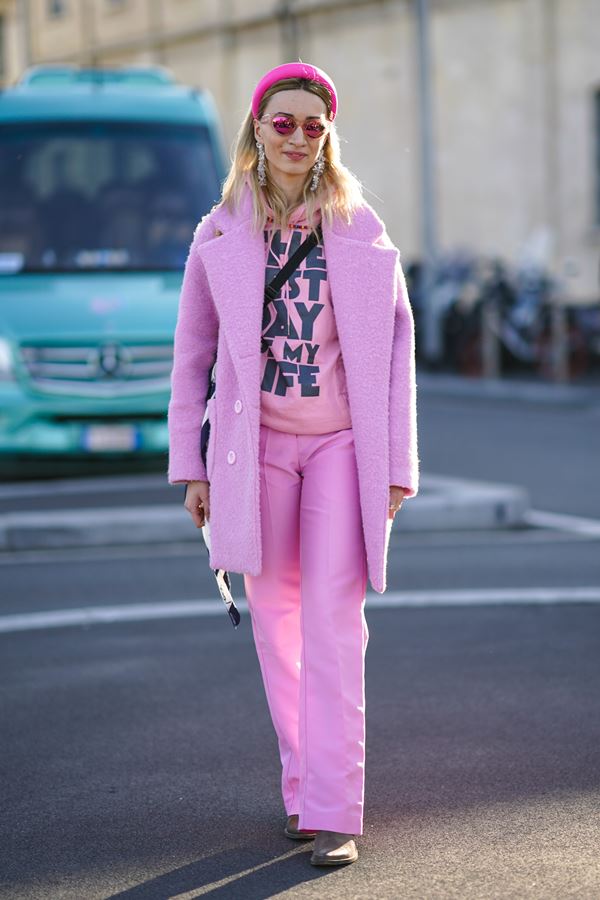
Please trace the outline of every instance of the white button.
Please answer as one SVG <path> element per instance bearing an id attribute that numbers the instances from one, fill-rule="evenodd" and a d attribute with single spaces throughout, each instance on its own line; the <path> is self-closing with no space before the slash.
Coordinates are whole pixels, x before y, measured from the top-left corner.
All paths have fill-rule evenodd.
<path id="1" fill-rule="evenodd" d="M 231 449 L 228 453 L 227 458 L 228 463 L 232 464 L 233 463 L 234 463 L 236 459 L 236 455 L 234 451 L 232 450 Z"/>
<path id="2" fill-rule="evenodd" d="M 234 405 L 234 409 L 236 413 L 240 413 L 242 409 L 242 401 L 238 399 L 235 403 Z"/>

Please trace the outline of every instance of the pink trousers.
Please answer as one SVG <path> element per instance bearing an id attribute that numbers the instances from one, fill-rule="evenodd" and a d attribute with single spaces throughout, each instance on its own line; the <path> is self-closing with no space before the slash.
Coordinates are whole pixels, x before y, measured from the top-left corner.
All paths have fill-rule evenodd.
<path id="1" fill-rule="evenodd" d="M 244 575 L 245 590 L 267 701 L 277 737 L 282 768 L 282 794 L 287 815 L 299 813 L 298 828 L 362 834 L 365 769 L 365 655 L 369 634 L 364 611 L 367 583 L 367 566 L 359 500 L 358 477 L 352 428 L 318 435 L 281 432 L 260 424 L 261 519 L 263 540 L 263 564 L 260 576 Z"/>

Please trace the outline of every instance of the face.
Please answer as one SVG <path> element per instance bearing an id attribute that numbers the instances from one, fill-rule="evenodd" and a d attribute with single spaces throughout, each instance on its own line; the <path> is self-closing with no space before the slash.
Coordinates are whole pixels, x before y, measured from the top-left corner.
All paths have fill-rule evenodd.
<path id="1" fill-rule="evenodd" d="M 276 183 L 289 183 L 295 180 L 302 182 L 314 164 L 327 139 L 327 132 L 320 138 L 307 137 L 301 126 L 305 121 L 320 121 L 327 125 L 327 110 L 325 102 L 319 97 L 311 92 L 298 89 L 279 91 L 271 96 L 263 114 L 270 117 L 264 121 L 254 120 L 255 138 L 264 145 L 265 154 L 271 176 Z M 276 132 L 271 123 L 271 117 L 280 114 L 292 115 L 297 124 L 296 130 L 287 135 L 282 135 Z"/>

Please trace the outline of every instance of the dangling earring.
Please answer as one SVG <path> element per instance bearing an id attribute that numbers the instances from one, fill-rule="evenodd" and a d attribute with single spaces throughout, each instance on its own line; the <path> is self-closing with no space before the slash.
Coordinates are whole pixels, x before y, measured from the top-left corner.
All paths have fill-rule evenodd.
<path id="1" fill-rule="evenodd" d="M 310 188 L 311 191 L 316 191 L 318 187 L 320 178 L 324 170 L 325 166 L 325 158 L 322 150 L 319 155 L 313 168 L 313 176 Z"/>
<path id="2" fill-rule="evenodd" d="M 258 151 L 258 165 L 257 167 L 259 184 L 262 186 L 266 186 L 266 178 L 265 155 L 264 145 L 257 140 L 256 143 Z"/>

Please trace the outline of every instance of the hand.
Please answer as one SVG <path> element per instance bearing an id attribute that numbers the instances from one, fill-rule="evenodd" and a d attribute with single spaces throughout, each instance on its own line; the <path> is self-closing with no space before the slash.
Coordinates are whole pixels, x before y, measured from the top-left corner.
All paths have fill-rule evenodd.
<path id="1" fill-rule="evenodd" d="M 210 501 L 209 482 L 205 481 L 191 481 L 187 483 L 184 506 L 190 513 L 197 528 L 202 528 L 210 519 Z"/>
<path id="2" fill-rule="evenodd" d="M 404 497 L 407 492 L 405 488 L 393 485 L 390 488 L 390 493 L 388 517 L 393 520 L 396 513 L 400 508 L 404 499 Z"/>

